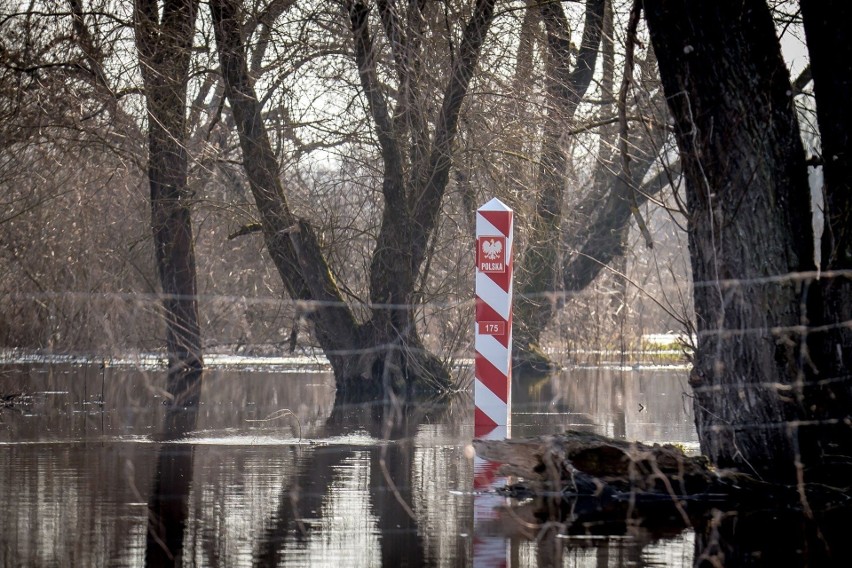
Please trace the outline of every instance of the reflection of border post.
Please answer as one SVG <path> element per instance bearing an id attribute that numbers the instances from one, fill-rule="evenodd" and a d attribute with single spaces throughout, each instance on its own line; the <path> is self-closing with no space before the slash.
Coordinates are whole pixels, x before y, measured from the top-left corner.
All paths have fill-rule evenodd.
<path id="1" fill-rule="evenodd" d="M 476 310 L 475 339 L 474 428 L 476 437 L 484 436 L 499 426 L 508 428 L 510 424 L 511 400 L 512 289 L 513 211 L 495 197 L 476 211 Z"/>
<path id="2" fill-rule="evenodd" d="M 474 456 L 473 499 L 473 519 L 472 568 L 504 568 L 508 566 L 509 550 L 509 540 L 498 531 L 497 527 L 500 517 L 500 507 L 506 504 L 506 499 L 496 491 L 507 484 L 508 479 L 500 475 L 498 470 L 502 464 L 493 462 Z M 497 426 L 481 439 L 505 439 L 508 435 L 507 426 Z"/>

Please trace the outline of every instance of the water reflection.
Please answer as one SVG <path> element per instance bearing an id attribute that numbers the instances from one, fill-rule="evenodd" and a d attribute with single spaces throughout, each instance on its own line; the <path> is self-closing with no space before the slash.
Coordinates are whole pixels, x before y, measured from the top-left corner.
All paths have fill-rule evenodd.
<path id="1" fill-rule="evenodd" d="M 164 445 L 159 449 L 154 483 L 148 506 L 148 525 L 146 538 L 145 559 L 146 566 L 182 566 L 184 534 L 188 518 L 190 493 L 193 476 L 194 445 L 184 442 Z M 163 428 L 158 438 L 164 442 L 180 441 L 196 429 L 203 373 L 199 369 L 183 373 L 169 373 L 166 386 L 170 396 L 163 421 Z"/>
<path id="2" fill-rule="evenodd" d="M 768 567 L 789 566 L 848 567 L 852 561 L 852 541 L 849 537 L 848 520 L 852 514 L 852 507 L 847 505 L 820 511 L 806 512 L 789 510 L 713 511 L 696 526 L 695 565 L 703 567 L 723 566 L 764 566 Z"/>
<path id="3" fill-rule="evenodd" d="M 697 443 L 685 370 L 674 368 L 645 369 L 605 368 L 581 368 L 544 377 L 528 377 L 517 374 L 513 379 L 513 437 L 524 437 L 571 429 L 588 430 L 614 438 L 652 442 L 676 442 L 692 445 Z"/>
<path id="4" fill-rule="evenodd" d="M 375 559 L 383 566 L 427 566 L 429 555 L 418 527 L 412 488 L 414 462 L 417 451 L 414 433 L 424 421 L 443 421 L 447 406 L 432 407 L 429 403 L 403 404 L 386 401 L 379 403 L 361 403 L 337 399 L 323 433 L 326 439 L 336 439 L 356 430 L 365 438 L 344 444 L 330 444 L 310 452 L 299 471 L 280 491 L 275 512 L 265 526 L 254 560 L 259 565 L 277 565 L 292 551 L 309 548 L 314 531 L 324 525 L 315 521 L 317 514 L 336 492 L 346 486 L 342 479 L 344 472 L 356 463 L 367 463 L 369 468 L 362 472 L 367 482 L 360 486 L 362 501 L 357 505 L 366 506 L 358 515 L 378 537 L 374 543 L 378 548 Z M 338 503 L 331 512 L 334 516 L 352 504 Z"/>
<path id="5" fill-rule="evenodd" d="M 18 402 L 3 408 L 0 422 L 0 565 L 129 565 L 398 566 L 467 566 L 473 563 L 472 459 L 467 449 L 473 433 L 471 400 L 363 403 L 336 399 L 331 376 L 320 372 L 247 372 L 237 369 L 206 370 L 194 410 L 186 410 L 169 391 L 167 377 L 155 370 L 93 366 L 5 365 L 0 376 L 0 394 L 19 393 Z M 579 370 L 540 380 L 516 378 L 513 437 L 547 433 L 581 425 L 604 434 L 654 441 L 695 442 L 688 404 L 682 404 L 683 372 Z M 690 564 L 694 548 L 690 533 L 656 542 L 657 535 L 615 539 L 567 538 L 557 531 L 540 534 L 542 518 L 521 515 L 530 523 L 493 527 L 506 538 L 510 566 L 567 565 L 619 566 L 628 560 L 648 564 L 651 557 L 679 558 L 669 565 Z"/>

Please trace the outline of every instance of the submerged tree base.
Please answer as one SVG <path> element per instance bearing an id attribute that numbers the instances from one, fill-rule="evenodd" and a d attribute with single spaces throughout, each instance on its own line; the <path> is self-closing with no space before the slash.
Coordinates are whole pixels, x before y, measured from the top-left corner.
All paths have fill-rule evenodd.
<path id="1" fill-rule="evenodd" d="M 547 356 L 544 352 L 537 344 L 532 342 L 526 343 L 522 341 L 517 341 L 512 356 L 512 365 L 513 371 L 530 375 L 546 375 L 558 370 L 560 366 Z"/>
<path id="2" fill-rule="evenodd" d="M 453 383 L 450 371 L 442 361 L 424 349 L 365 349 L 366 353 L 359 356 L 336 357 L 332 362 L 338 392 L 358 397 L 371 397 L 377 401 L 390 394 L 404 397 L 427 394 L 432 395 L 444 393 L 452 390 Z"/>

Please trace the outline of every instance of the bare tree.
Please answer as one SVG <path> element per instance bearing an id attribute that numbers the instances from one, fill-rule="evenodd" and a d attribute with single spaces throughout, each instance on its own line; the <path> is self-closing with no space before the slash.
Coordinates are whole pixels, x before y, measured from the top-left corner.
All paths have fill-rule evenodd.
<path id="1" fill-rule="evenodd" d="M 0 218 L 0 285 L 2 289 L 0 341 L 11 346 L 60 350 L 75 349 L 102 352 L 119 348 L 150 348 L 149 338 L 156 328 L 156 320 L 142 303 L 120 296 L 129 290 L 150 291 L 147 274 L 151 265 L 140 247 L 132 246 L 142 228 L 137 191 L 143 149 L 139 139 L 139 123 L 132 111 L 136 86 L 122 66 L 133 36 L 121 10 L 109 11 L 99 2 L 86 3 L 72 1 L 4 6 L 0 12 L 0 178 L 3 194 Z"/>
<path id="2" fill-rule="evenodd" d="M 422 345 L 414 316 L 417 285 L 448 181 L 452 150 L 460 112 L 487 31 L 494 14 L 494 0 L 479 0 L 474 7 L 448 71 L 440 109 L 433 120 L 421 99 L 425 73 L 418 60 L 429 6 L 415 2 L 405 8 L 389 1 L 378 3 L 379 29 L 383 29 L 397 81 L 395 108 L 379 73 L 379 47 L 373 37 L 371 9 L 363 2 L 346 1 L 342 5 L 350 26 L 361 91 L 370 112 L 381 157 L 383 202 L 380 227 L 369 268 L 370 319 L 360 323 L 346 303 L 310 223 L 291 212 L 263 119 L 261 105 L 248 70 L 248 58 L 241 34 L 242 11 L 239 2 L 222 0 L 210 4 L 228 100 L 235 117 L 247 176 L 260 214 L 267 248 L 291 297 L 304 301 L 316 336 L 332 364 L 342 391 L 375 391 L 387 388 L 404 391 L 448 386 L 449 372 Z"/>
<path id="3" fill-rule="evenodd" d="M 195 257 L 190 209 L 192 196 L 187 185 L 188 172 L 186 110 L 189 70 L 198 4 L 197 0 L 189 0 L 160 3 L 156 0 L 138 0 L 135 4 L 134 25 L 141 72 L 144 80 L 148 119 L 148 174 L 151 191 L 151 219 L 159 278 L 162 287 L 167 328 L 167 347 L 170 371 L 177 382 L 181 373 L 203 367 L 198 317 Z"/>
<path id="4" fill-rule="evenodd" d="M 544 360 L 538 345 L 542 330 L 553 318 L 553 304 L 546 294 L 560 290 L 561 243 L 562 211 L 567 182 L 568 140 L 567 132 L 579 104 L 591 83 L 600 46 L 605 0 L 587 0 L 582 42 L 573 70 L 571 66 L 570 32 L 562 4 L 551 2 L 531 6 L 526 9 L 539 11 L 546 30 L 547 38 L 546 70 L 547 114 L 544 125 L 539 171 L 536 182 L 534 217 L 530 224 L 530 235 L 520 263 L 517 308 L 518 329 L 514 338 L 516 358 Z"/>
<path id="5" fill-rule="evenodd" d="M 543 333 L 572 297 L 586 289 L 615 259 L 624 259 L 631 222 L 640 229 L 648 246 L 652 241 L 638 207 L 656 195 L 677 176 L 659 160 L 668 136 L 665 106 L 656 73 L 656 62 L 650 49 L 637 63 L 634 56 L 638 15 L 632 15 L 624 48 L 624 69 L 620 90 L 615 87 L 615 17 L 612 2 L 586 2 L 581 48 L 575 53 L 571 49 L 569 24 L 559 4 L 531 4 L 528 10 L 543 21 L 546 34 L 542 46 L 546 94 L 537 174 L 527 191 L 533 203 L 523 256 L 519 264 L 519 272 L 516 343 L 513 358 L 516 368 L 549 371 L 554 363 L 542 349 Z M 597 140 L 598 152 L 588 152 L 589 141 Z M 602 60 L 600 74 L 595 76 L 596 62 Z M 532 57 L 524 56 L 523 65 L 532 65 Z M 589 91 L 594 101 L 582 106 Z M 587 180 L 577 183 L 578 169 Z M 634 66 L 639 68 L 638 77 L 634 77 Z M 617 279 L 624 285 L 624 274 Z M 519 51 L 518 66 L 523 63 Z"/>

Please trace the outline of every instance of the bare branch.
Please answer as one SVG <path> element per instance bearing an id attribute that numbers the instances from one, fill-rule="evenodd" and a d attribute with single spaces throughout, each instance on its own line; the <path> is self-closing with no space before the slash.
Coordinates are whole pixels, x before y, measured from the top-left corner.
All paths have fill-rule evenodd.
<path id="1" fill-rule="evenodd" d="M 635 193 L 632 188 L 630 169 L 630 157 L 628 151 L 628 123 L 626 113 L 626 97 L 632 78 L 634 66 L 634 50 L 638 41 L 636 36 L 638 24 L 641 14 L 641 0 L 634 0 L 629 19 L 627 35 L 627 49 L 625 57 L 625 69 L 618 97 L 618 111 L 620 122 L 619 145 L 622 161 L 622 177 L 628 185 L 627 195 L 630 203 L 630 208 L 648 248 L 653 248 L 653 239 L 639 209 Z"/>

